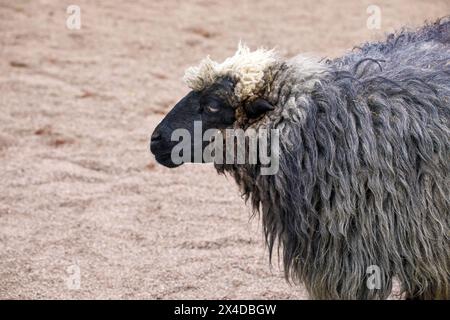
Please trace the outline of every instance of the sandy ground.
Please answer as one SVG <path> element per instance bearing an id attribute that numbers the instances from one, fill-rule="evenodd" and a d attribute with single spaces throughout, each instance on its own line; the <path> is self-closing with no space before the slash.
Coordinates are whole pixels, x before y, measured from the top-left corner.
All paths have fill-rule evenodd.
<path id="1" fill-rule="evenodd" d="M 240 38 L 252 46 L 278 47 L 283 55 L 290 56 L 305 52 L 334 57 L 364 40 L 380 38 L 382 34 L 404 25 L 419 25 L 426 19 L 433 19 L 450 13 L 450 1 L 376 1 L 382 11 L 382 29 L 370 31 L 366 26 L 366 9 L 373 1 L 252 1 L 88 1 L 0 0 L 0 299 L 75 298 L 162 298 L 227 299 L 244 298 L 305 299 L 307 295 L 302 287 L 287 285 L 276 261 L 271 268 L 263 244 L 258 218 L 250 219 L 250 210 L 242 201 L 232 180 L 218 175 L 211 166 L 188 165 L 172 170 L 157 165 L 148 150 L 148 141 L 152 130 L 174 103 L 188 91 L 181 80 L 184 69 L 209 54 L 216 59 L 222 59 L 233 53 Z M 69 4 L 81 6 L 82 30 L 66 29 L 66 9 Z M 79 288 L 73 280 L 79 270 L 81 280 Z"/>

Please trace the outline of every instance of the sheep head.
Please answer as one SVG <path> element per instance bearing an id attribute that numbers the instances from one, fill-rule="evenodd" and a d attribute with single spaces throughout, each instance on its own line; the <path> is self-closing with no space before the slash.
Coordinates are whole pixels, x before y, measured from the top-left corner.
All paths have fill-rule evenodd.
<path id="1" fill-rule="evenodd" d="M 276 61 L 274 52 L 261 49 L 251 52 L 247 47 L 240 45 L 237 51 L 233 57 L 227 59 L 221 64 L 215 62 L 208 58 L 204 59 L 199 66 L 190 68 L 186 72 L 184 79 L 192 91 L 177 103 L 156 128 L 151 136 L 150 149 L 159 163 L 167 167 L 176 167 L 185 162 L 204 162 L 204 158 L 198 159 L 194 157 L 199 147 L 202 152 L 211 141 L 196 138 L 196 134 L 203 137 L 206 132 L 238 127 L 244 128 L 258 119 L 267 112 L 273 110 L 274 106 L 260 96 L 265 89 L 267 72 Z M 183 157 L 184 162 L 173 162 L 172 151 L 179 143 L 180 136 L 173 138 L 176 129 L 182 129 L 191 136 L 190 157 Z M 196 124 L 201 123 L 201 127 L 196 129 Z"/>

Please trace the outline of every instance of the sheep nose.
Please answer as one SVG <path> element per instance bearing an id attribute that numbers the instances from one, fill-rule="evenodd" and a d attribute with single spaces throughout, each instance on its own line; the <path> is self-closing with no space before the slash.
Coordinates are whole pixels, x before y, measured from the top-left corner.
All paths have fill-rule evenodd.
<path id="1" fill-rule="evenodd" d="M 162 140 L 162 134 L 156 131 L 152 134 L 150 144 L 150 149 L 153 154 L 156 150 L 157 150 L 158 146 Z"/>
<path id="2" fill-rule="evenodd" d="M 159 132 L 155 131 L 152 135 L 151 137 L 151 141 L 152 143 L 157 141 L 161 140 L 161 134 Z"/>

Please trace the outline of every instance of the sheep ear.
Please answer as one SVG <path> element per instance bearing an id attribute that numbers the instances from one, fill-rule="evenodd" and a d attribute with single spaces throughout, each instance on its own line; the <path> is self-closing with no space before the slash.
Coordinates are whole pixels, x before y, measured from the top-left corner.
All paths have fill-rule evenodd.
<path id="1" fill-rule="evenodd" d="M 256 118 L 265 113 L 269 111 L 271 111 L 275 109 L 275 107 L 267 101 L 263 99 L 259 98 L 245 105 L 244 109 L 248 118 Z"/>

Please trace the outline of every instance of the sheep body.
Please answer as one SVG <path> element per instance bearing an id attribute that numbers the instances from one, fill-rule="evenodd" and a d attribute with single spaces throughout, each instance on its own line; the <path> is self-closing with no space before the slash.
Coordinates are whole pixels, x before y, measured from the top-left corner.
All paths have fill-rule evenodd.
<path id="1" fill-rule="evenodd" d="M 267 244 L 271 253 L 277 248 L 283 260 L 286 278 L 304 283 L 313 298 L 351 299 L 386 298 L 390 293 L 394 276 L 400 280 L 402 290 L 408 298 L 450 299 L 450 231 L 449 227 L 450 143 L 450 22 L 445 19 L 415 31 L 404 31 L 389 36 L 386 42 L 368 43 L 341 58 L 325 61 L 316 61 L 301 56 L 288 62 L 277 58 L 264 65 L 264 75 L 258 74 L 258 83 L 249 89 L 241 101 L 257 96 L 265 98 L 277 108 L 252 126 L 280 129 L 280 168 L 277 174 L 269 176 L 260 175 L 258 165 L 215 165 L 219 173 L 227 172 L 235 178 L 243 193 L 261 215 Z M 225 74 L 234 77 L 242 90 L 242 72 L 213 66 L 211 81 Z M 375 265 L 380 269 L 381 286 L 374 289 L 367 286 L 368 268 Z M 196 76 L 190 72 L 191 85 Z M 266 55 L 273 58 L 273 51 Z"/>

